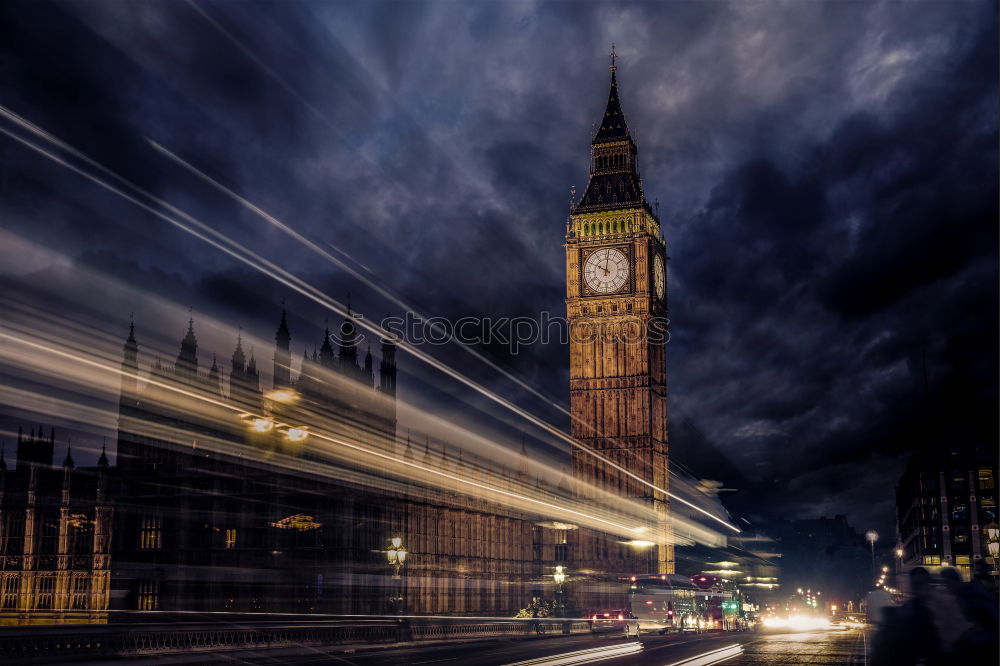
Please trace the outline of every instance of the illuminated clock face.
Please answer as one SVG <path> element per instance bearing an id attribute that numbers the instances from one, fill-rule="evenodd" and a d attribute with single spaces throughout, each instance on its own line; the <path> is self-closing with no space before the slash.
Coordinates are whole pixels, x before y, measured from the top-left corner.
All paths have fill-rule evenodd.
<path id="1" fill-rule="evenodd" d="M 653 270 L 653 275 L 654 287 L 657 298 L 663 301 L 665 294 L 665 286 L 666 278 L 664 264 L 663 260 L 660 254 L 654 255 Z"/>
<path id="2" fill-rule="evenodd" d="M 584 266 L 584 278 L 588 287 L 596 292 L 604 294 L 617 292 L 624 286 L 628 277 L 628 261 L 624 253 L 617 249 L 611 248 L 605 248 L 595 252 L 588 257 Z"/>

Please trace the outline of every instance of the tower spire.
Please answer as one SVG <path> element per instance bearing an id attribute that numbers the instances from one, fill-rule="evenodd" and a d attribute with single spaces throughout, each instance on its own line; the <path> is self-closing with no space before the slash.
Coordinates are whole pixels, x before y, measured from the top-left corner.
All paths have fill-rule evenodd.
<path id="1" fill-rule="evenodd" d="M 179 354 L 175 363 L 175 371 L 178 376 L 188 380 L 193 380 L 197 374 L 198 369 L 197 352 L 197 341 L 193 329 L 193 309 L 189 308 L 189 325 L 186 334 L 181 343 L 181 349 Z"/>
<path id="2" fill-rule="evenodd" d="M 274 388 L 289 386 L 291 382 L 291 371 L 290 334 L 287 322 L 286 312 L 283 300 L 280 320 L 275 339 L 276 343 L 273 361 L 273 372 L 272 376 Z"/>

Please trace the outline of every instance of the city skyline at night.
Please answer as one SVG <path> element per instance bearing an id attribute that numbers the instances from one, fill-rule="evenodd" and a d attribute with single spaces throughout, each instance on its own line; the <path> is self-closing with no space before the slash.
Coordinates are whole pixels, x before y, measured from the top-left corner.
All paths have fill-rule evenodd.
<path id="1" fill-rule="evenodd" d="M 771 603 L 814 606 L 821 582 L 837 606 L 867 604 L 872 586 L 903 604 L 900 577 L 917 566 L 954 567 L 963 583 L 993 566 L 998 401 L 997 9 L 986 2 L 361 2 L 97 2 L 3 2 L 0 20 L 0 432 L 9 484 L 0 488 L 1 605 L 27 624 L 33 608 L 71 612 L 54 621 L 115 623 L 114 613 L 171 612 L 590 618 L 586 631 L 598 637 L 602 615 L 636 641 L 651 611 L 663 632 L 747 631 Z"/>

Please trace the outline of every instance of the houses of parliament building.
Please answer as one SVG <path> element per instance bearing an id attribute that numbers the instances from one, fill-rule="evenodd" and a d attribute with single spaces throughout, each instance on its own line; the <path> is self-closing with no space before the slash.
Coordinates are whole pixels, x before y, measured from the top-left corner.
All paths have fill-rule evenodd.
<path id="1" fill-rule="evenodd" d="M 190 321 L 174 363 L 143 365 L 136 326 L 131 325 L 123 349 L 116 463 L 112 468 L 103 452 L 96 468 L 76 468 L 68 446 L 62 466 L 54 466 L 56 435 L 39 431 L 20 436 L 13 468 L 0 459 L 0 623 L 104 622 L 116 612 L 197 611 L 371 614 L 389 613 L 511 616 L 536 598 L 553 598 L 555 566 L 570 571 L 567 605 L 581 612 L 613 601 L 623 590 L 618 578 L 627 574 L 673 573 L 674 559 L 668 516 L 665 341 L 655 326 L 666 314 L 664 247 L 657 214 L 646 202 L 637 164 L 637 149 L 625 121 L 613 65 L 609 101 L 591 146 L 590 180 L 566 227 L 567 309 L 572 331 L 570 350 L 571 433 L 581 446 L 572 453 L 572 478 L 550 488 L 529 474 L 526 460 L 514 471 L 487 460 L 448 454 L 443 447 L 396 436 L 396 342 L 388 333 L 381 338 L 377 369 L 370 350 L 361 358 L 355 320 L 349 313 L 340 327 L 336 349 L 328 329 L 317 351 L 293 365 L 289 325 L 282 310 L 275 337 L 271 390 L 262 389 L 257 363 L 238 336 L 228 367 L 200 365 L 194 322 Z M 584 496 L 594 488 L 649 505 L 657 515 L 655 546 L 644 550 L 624 547 L 616 536 L 586 528 L 568 529 L 547 525 L 538 514 L 430 480 L 431 471 L 515 493 L 527 490 L 600 503 Z M 420 471 L 409 478 L 387 471 L 392 466 Z"/>

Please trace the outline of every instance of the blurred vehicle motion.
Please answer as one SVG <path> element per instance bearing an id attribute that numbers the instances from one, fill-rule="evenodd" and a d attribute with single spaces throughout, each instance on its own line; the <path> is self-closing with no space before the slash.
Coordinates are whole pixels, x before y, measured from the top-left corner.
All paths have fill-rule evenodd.
<path id="1" fill-rule="evenodd" d="M 621 633 L 624 638 L 639 637 L 640 623 L 630 610 L 617 610 L 599 611 L 592 614 L 590 622 L 590 629 L 592 633 Z"/>

